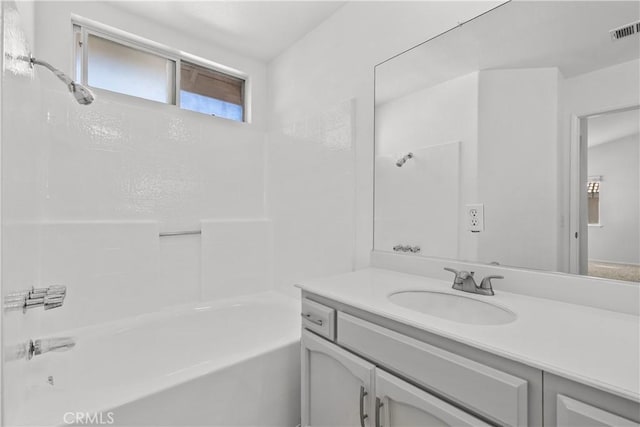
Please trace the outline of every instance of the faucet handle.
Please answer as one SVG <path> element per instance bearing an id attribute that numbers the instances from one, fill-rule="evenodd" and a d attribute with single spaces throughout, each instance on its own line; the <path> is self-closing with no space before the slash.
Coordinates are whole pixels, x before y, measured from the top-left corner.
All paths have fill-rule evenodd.
<path id="1" fill-rule="evenodd" d="M 455 275 L 453 283 L 454 288 L 457 285 L 462 285 L 463 281 L 463 279 L 467 277 L 468 273 L 465 271 L 459 271 L 452 268 L 449 268 L 445 267 L 444 270 L 449 271 L 455 274 Z"/>
<path id="2" fill-rule="evenodd" d="M 444 267 L 444 270 L 454 273 L 456 277 L 460 274 L 460 271 L 456 270 L 452 268 Z"/>
<path id="3" fill-rule="evenodd" d="M 498 275 L 491 275 L 484 277 L 482 281 L 479 288 L 489 290 L 491 295 L 494 295 L 494 292 L 493 292 L 491 280 L 494 279 L 504 279 L 504 276 Z"/>

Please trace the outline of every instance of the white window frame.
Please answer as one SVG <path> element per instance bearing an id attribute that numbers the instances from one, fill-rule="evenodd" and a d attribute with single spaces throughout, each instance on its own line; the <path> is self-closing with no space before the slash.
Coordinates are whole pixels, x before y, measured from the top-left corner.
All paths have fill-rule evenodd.
<path id="1" fill-rule="evenodd" d="M 144 52 L 152 54 L 175 62 L 174 88 L 168 88 L 173 90 L 173 102 L 166 105 L 174 105 L 180 108 L 180 92 L 181 62 L 183 61 L 209 69 L 244 80 L 243 113 L 243 119 L 240 123 L 250 123 L 250 79 L 248 74 L 238 70 L 185 52 L 92 20 L 73 14 L 71 18 L 73 36 L 73 70 L 74 78 L 84 85 L 88 86 L 87 76 L 88 64 L 88 37 L 92 35 Z M 81 75 L 77 76 L 76 57 L 76 36 L 79 32 L 81 43 Z M 132 95 L 109 91 L 109 92 L 132 97 Z"/>

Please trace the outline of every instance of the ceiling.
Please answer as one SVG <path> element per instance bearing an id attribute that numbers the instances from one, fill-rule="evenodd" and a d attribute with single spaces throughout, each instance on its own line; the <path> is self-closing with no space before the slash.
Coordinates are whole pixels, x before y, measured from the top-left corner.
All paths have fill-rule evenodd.
<path id="1" fill-rule="evenodd" d="M 638 34 L 616 41 L 611 40 L 609 30 L 640 20 L 640 1 L 519 1 L 515 0 L 376 67 L 376 103 L 380 104 L 420 89 L 425 88 L 480 70 L 519 68 L 557 67 L 566 79 L 571 77 L 638 58 L 640 54 L 640 38 Z"/>
<path id="2" fill-rule="evenodd" d="M 241 1 L 237 0 L 219 1 L 177 1 L 137 1 L 111 2 L 114 6 L 129 13 L 140 16 L 164 26 L 178 30 L 200 40 L 205 40 L 232 51 L 266 62 L 271 60 L 321 23 L 347 2 L 343 1 Z"/>

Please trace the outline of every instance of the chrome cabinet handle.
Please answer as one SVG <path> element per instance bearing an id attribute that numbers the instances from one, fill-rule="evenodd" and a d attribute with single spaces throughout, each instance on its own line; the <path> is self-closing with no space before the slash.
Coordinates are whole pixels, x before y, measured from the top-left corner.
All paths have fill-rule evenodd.
<path id="1" fill-rule="evenodd" d="M 360 423 L 361 427 L 365 427 L 365 419 L 368 418 L 368 414 L 364 414 L 364 397 L 368 395 L 368 394 L 365 390 L 364 386 L 361 386 L 360 389 L 360 401 L 359 399 L 360 405 Z"/>
<path id="2" fill-rule="evenodd" d="M 319 326 L 323 326 L 323 321 L 320 319 L 314 319 L 311 314 L 300 313 L 302 314 L 301 315 L 304 319 L 308 320 L 313 323 Z"/>
<path id="3" fill-rule="evenodd" d="M 375 427 L 382 427 L 381 421 L 380 418 L 380 409 L 383 405 L 379 397 L 376 397 L 375 412 Z"/>

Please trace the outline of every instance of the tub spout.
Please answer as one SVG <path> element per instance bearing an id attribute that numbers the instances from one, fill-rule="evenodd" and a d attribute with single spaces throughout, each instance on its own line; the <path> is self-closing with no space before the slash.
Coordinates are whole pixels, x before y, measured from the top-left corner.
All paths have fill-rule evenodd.
<path id="1" fill-rule="evenodd" d="M 16 359 L 20 359 L 25 358 L 29 360 L 36 356 L 49 352 L 56 351 L 58 352 L 63 351 L 67 351 L 73 348 L 76 344 L 75 339 L 70 337 L 57 337 L 59 338 L 39 339 L 34 341 L 32 340 L 18 347 L 16 353 Z"/>
<path id="2" fill-rule="evenodd" d="M 74 347 L 76 343 L 74 339 L 70 337 L 61 337 L 59 338 L 55 338 L 36 340 L 34 343 L 34 355 L 38 355 L 52 351 L 65 351 L 69 350 Z"/>

